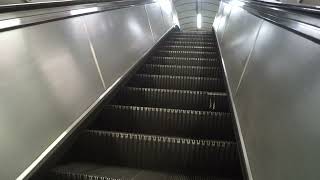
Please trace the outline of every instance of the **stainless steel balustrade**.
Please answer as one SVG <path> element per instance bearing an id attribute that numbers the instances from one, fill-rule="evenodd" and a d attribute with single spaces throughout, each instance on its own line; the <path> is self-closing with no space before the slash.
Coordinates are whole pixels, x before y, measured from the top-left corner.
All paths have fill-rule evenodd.
<path id="1" fill-rule="evenodd" d="M 219 11 L 214 23 L 214 28 L 216 32 L 229 86 L 229 91 L 232 96 L 233 104 L 236 115 L 236 121 L 239 132 L 249 179 L 260 180 L 277 180 L 320 179 L 319 168 L 320 155 L 319 130 L 320 124 L 319 117 L 320 98 L 319 94 L 320 90 L 319 60 L 320 54 L 318 19 L 319 15 L 317 7 L 304 7 L 280 5 L 273 5 L 269 12 L 262 10 L 270 5 L 265 3 L 265 6 L 257 6 L 261 2 L 251 1 L 230 1 L 224 0 L 220 5 Z M 256 9 L 251 7 L 250 2 L 255 5 Z"/>
<path id="2" fill-rule="evenodd" d="M 2 31 L 0 35 L 0 122 L 0 179 L 23 179 L 29 175 L 55 147 L 65 139 L 72 131 L 99 103 L 112 87 L 116 85 L 123 76 L 160 38 L 175 25 L 173 19 L 176 13 L 171 1 L 169 0 L 166 4 L 170 9 L 157 1 L 139 4 L 99 11 L 87 12 L 88 8 L 95 9 L 100 8 L 101 4 L 95 4 L 70 10 L 63 7 L 45 10 L 37 10 L 20 13 L 8 13 L 0 15 L 0 27 Z M 22 25 L 31 18 L 35 23 Z M 62 13 L 63 18 L 55 19 L 58 13 Z M 75 16 L 71 16 L 75 9 L 79 13 Z M 35 22 L 37 18 L 41 20 L 39 25 Z M 43 17 L 50 18 L 42 22 Z M 6 29 L 10 25 L 14 29 Z M 33 13 L 33 16 L 26 16 Z M 70 16 L 65 16 L 68 12 Z"/>

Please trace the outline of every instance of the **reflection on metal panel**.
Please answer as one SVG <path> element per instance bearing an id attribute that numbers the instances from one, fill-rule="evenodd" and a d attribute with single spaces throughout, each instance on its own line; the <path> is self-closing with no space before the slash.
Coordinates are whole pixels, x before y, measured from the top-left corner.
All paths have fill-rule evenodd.
<path id="1" fill-rule="evenodd" d="M 173 22 L 173 17 L 172 12 L 174 7 L 172 1 L 170 0 L 157 0 L 157 1 L 159 4 L 161 8 L 164 21 L 165 27 L 167 29 L 173 26 L 174 25 Z"/>
<path id="2" fill-rule="evenodd" d="M 218 28 L 221 21 L 221 19 L 223 15 L 222 13 L 224 8 L 224 3 L 222 2 L 220 2 L 220 5 L 217 13 L 214 19 L 213 26 L 214 30 L 215 29 L 217 35 L 218 31 L 219 33 Z"/>
<path id="3" fill-rule="evenodd" d="M 27 167 L 77 118 L 90 106 L 103 91 L 103 87 L 96 69 L 89 46 L 84 29 L 79 18 L 74 18 L 66 20 L 54 22 L 37 26 L 4 32 L 0 33 L 0 43 L 2 44 L 0 51 L 2 55 L 0 69 L 0 125 L 0 140 L 1 144 L 0 157 L 0 179 L 14 179 Z"/>
<path id="4" fill-rule="evenodd" d="M 231 10 L 231 14 L 226 27 L 221 27 L 221 19 L 227 18 L 228 14 L 222 13 L 216 17 L 215 27 L 220 44 L 222 55 L 226 68 L 230 87 L 233 94 L 234 104 L 241 130 L 248 158 L 253 179 L 265 180 L 302 179 L 320 179 L 318 168 L 320 146 L 318 142 L 320 137 L 318 108 L 320 104 L 318 93 L 320 89 L 319 61 L 320 51 L 320 45 L 299 35 L 261 19 L 234 6 Z M 239 82 L 239 89 L 235 88 Z"/>
<path id="5" fill-rule="evenodd" d="M 135 64 L 138 59 L 153 45 L 153 40 L 144 6 L 142 6 L 120 9 L 97 14 L 87 15 L 85 18 L 88 29 L 99 64 L 106 87 L 110 86 L 117 79 L 123 74 L 123 72 Z"/>
<path id="6" fill-rule="evenodd" d="M 221 9 L 222 13 L 221 11 L 221 16 L 218 17 L 221 17 L 217 20 L 219 20 L 219 23 L 217 29 L 217 33 L 218 41 L 221 42 L 223 37 L 223 35 L 225 31 L 225 27 L 227 26 L 227 21 L 228 23 L 229 16 L 231 12 L 232 6 L 226 3 L 222 2 L 221 5 L 223 8 Z"/>
<path id="7" fill-rule="evenodd" d="M 98 101 L 100 96 L 126 72 L 135 64 L 144 53 L 154 45 L 152 34 L 150 28 L 149 21 L 155 35 L 158 39 L 174 24 L 172 18 L 165 19 L 167 26 L 161 29 L 156 16 L 162 14 L 158 4 L 147 5 L 159 8 L 148 8 L 150 15 L 148 20 L 145 5 L 136 6 L 77 17 L 25 27 L 0 33 L 0 51 L 2 55 L 0 63 L 0 144 L 0 179 L 13 179 L 27 175 L 56 144 L 60 140 L 75 126 L 69 126 L 79 121 L 93 104 Z M 99 75 L 99 67 L 105 83 L 105 89 Z M 96 65 L 95 56 L 99 65 L 98 69 Z M 34 18 L 39 17 L 35 14 Z M 50 13 L 45 15 L 50 16 Z"/>
<path id="8" fill-rule="evenodd" d="M 319 153 L 320 149 L 319 142 L 320 133 L 319 128 L 320 126 L 318 108 L 320 105 L 320 99 L 318 93 L 320 90 L 319 58 L 320 54 L 320 46 L 310 41 L 279 27 L 265 21 L 262 27 L 249 63 L 236 97 L 236 102 L 250 161 L 255 179 L 272 179 L 276 180 L 285 179 L 320 179 L 318 171 L 320 157 Z"/>
<path id="9" fill-rule="evenodd" d="M 154 4 L 149 4 L 145 5 L 146 7 L 146 11 L 147 11 L 150 22 L 150 25 L 152 29 L 152 32 L 156 41 L 160 39 L 159 38 L 168 30 L 164 27 L 164 21 L 162 15 L 161 9 L 159 4 L 157 3 L 152 3 Z"/>
<path id="10" fill-rule="evenodd" d="M 226 28 L 223 36 L 223 40 L 220 44 L 225 64 L 228 74 L 229 81 L 231 90 L 234 96 L 236 91 L 244 68 L 247 61 L 247 59 L 256 39 L 260 25 L 262 21 L 249 13 L 238 7 L 233 7 L 232 11 L 229 18 L 229 22 Z"/>

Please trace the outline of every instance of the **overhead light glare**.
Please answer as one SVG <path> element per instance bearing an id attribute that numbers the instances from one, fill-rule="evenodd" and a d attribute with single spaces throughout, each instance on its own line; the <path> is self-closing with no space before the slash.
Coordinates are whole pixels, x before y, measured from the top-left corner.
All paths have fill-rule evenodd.
<path id="1" fill-rule="evenodd" d="M 79 9 L 75 10 L 71 10 L 70 13 L 72 15 L 76 15 L 90 13 L 98 11 L 98 8 L 97 7 L 93 7 L 91 8 Z"/>
<path id="2" fill-rule="evenodd" d="M 12 27 L 21 25 L 21 20 L 18 18 L 14 18 L 16 19 L 11 19 L 0 21 L 0 29 L 10 28 Z"/>
<path id="3" fill-rule="evenodd" d="M 200 29 L 201 29 L 202 25 L 202 15 L 201 14 L 197 14 L 197 28 Z"/>

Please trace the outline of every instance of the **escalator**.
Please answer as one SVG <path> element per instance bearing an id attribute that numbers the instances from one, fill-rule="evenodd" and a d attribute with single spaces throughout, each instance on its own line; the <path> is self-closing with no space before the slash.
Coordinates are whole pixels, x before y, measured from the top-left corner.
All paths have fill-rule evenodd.
<path id="1" fill-rule="evenodd" d="M 238 150 L 232 125 L 232 116 L 229 105 L 229 100 L 224 81 L 223 71 L 215 41 L 215 36 L 210 32 L 171 32 L 161 43 L 146 62 L 117 93 L 109 103 L 103 105 L 103 109 L 95 120 L 88 128 L 82 131 L 76 141 L 55 167 L 46 172 L 45 179 L 74 180 L 125 180 L 160 179 L 177 180 L 242 179 Z"/>

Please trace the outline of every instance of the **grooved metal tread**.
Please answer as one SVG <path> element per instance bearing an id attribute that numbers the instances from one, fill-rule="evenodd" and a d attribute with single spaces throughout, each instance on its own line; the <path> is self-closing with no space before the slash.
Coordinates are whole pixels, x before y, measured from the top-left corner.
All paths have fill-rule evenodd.
<path id="1" fill-rule="evenodd" d="M 159 48 L 162 50 L 166 50 L 179 51 L 196 51 L 213 52 L 217 50 L 213 47 L 207 46 L 193 46 L 177 45 L 163 45 Z"/>
<path id="2" fill-rule="evenodd" d="M 166 172 L 149 170 L 134 168 L 127 168 L 115 166 L 108 166 L 100 164 L 96 164 L 83 162 L 74 162 L 76 163 L 71 163 L 60 166 L 56 168 L 51 172 L 52 176 L 57 177 L 51 180 L 150 180 L 154 179 L 159 180 L 235 180 L 237 179 L 222 178 L 213 176 L 195 175 L 187 175 L 176 173 L 170 173 Z"/>
<path id="3" fill-rule="evenodd" d="M 192 38 L 209 38 L 213 39 L 214 37 L 214 35 L 212 34 L 173 34 L 169 37 L 177 37 Z"/>
<path id="4" fill-rule="evenodd" d="M 187 51 L 181 50 L 177 51 L 173 50 L 158 50 L 157 53 L 158 56 L 169 56 L 182 57 L 186 57 L 203 58 L 211 58 L 216 57 L 217 53 L 215 52 L 196 51 Z"/>
<path id="5" fill-rule="evenodd" d="M 110 101 L 101 104 L 102 109 L 97 109 L 93 116 L 94 120 L 85 130 L 81 130 L 75 140 L 70 143 L 71 147 L 64 155 L 63 159 L 56 166 L 50 170 L 45 179 L 60 180 L 144 180 L 148 179 L 163 180 L 243 180 L 235 134 L 233 130 L 233 117 L 230 111 L 229 99 L 224 82 L 222 64 L 218 56 L 215 37 L 213 32 L 191 32 L 187 33 L 177 32 L 171 32 L 161 43 L 146 62 L 127 83 L 119 88 Z"/>
<path id="6" fill-rule="evenodd" d="M 224 82 L 221 78 L 200 77 L 184 76 L 162 75 L 140 74 L 136 74 L 131 80 L 128 84 L 128 86 L 135 87 L 149 88 L 170 89 L 186 90 L 205 91 L 211 91 L 211 92 L 215 91 L 224 92 L 225 90 Z"/>
<path id="7" fill-rule="evenodd" d="M 213 37 L 178 37 L 170 36 L 172 37 L 168 37 L 168 40 L 183 41 L 200 41 L 207 42 L 211 42 L 215 41 L 215 38 Z"/>
<path id="8" fill-rule="evenodd" d="M 140 74 L 145 74 L 162 75 L 166 75 L 183 76 L 187 76 L 206 77 L 214 77 L 221 78 L 223 74 L 222 73 L 222 69 L 218 67 L 209 67 L 193 66 L 189 66 L 169 65 L 164 65 L 150 64 L 146 64 L 137 72 Z"/>
<path id="9" fill-rule="evenodd" d="M 179 57 L 154 56 L 145 63 L 150 64 L 169 65 L 192 66 L 196 66 L 211 67 L 216 67 L 220 65 L 220 62 L 215 58 L 197 58 Z"/>
<path id="10" fill-rule="evenodd" d="M 193 31 L 195 32 L 191 31 L 186 31 L 188 32 L 173 32 L 170 34 L 175 35 L 210 35 L 214 36 L 214 33 L 212 32 L 205 32 Z"/>
<path id="11" fill-rule="evenodd" d="M 93 126 L 92 129 L 108 130 L 112 130 L 136 133 L 154 134 L 192 138 L 211 139 L 230 140 L 234 140 L 234 137 L 232 129 L 231 114 L 222 112 L 199 111 L 175 109 L 158 108 L 146 107 L 113 105 L 109 105 L 104 108 L 100 117 Z"/>
<path id="12" fill-rule="evenodd" d="M 177 45 L 192 46 L 204 46 L 215 47 L 216 44 L 214 42 L 210 42 L 194 41 L 180 41 L 168 40 L 164 42 L 163 43 L 163 44 L 170 45 Z"/>
<path id="13" fill-rule="evenodd" d="M 229 141 L 225 141 L 194 139 L 143 134 L 127 133 L 110 131 L 92 130 L 84 130 L 81 134 L 78 140 L 74 146 L 76 147 L 72 153 L 74 157 L 82 161 L 86 161 L 100 163 L 108 162 L 109 165 L 148 169 L 169 170 L 175 168 L 182 171 L 188 172 L 189 170 L 193 170 L 193 172 L 202 173 L 210 171 L 220 175 L 235 175 L 239 173 L 238 164 L 237 146 L 235 142 Z"/>
<path id="14" fill-rule="evenodd" d="M 150 107 L 168 108 L 179 109 L 191 110 L 214 111 L 229 112 L 228 97 L 226 93 L 209 92 L 201 91 L 177 90 L 166 89 L 144 88 L 125 87 L 120 90 L 116 97 L 111 103 L 119 105 L 126 105 Z"/>

